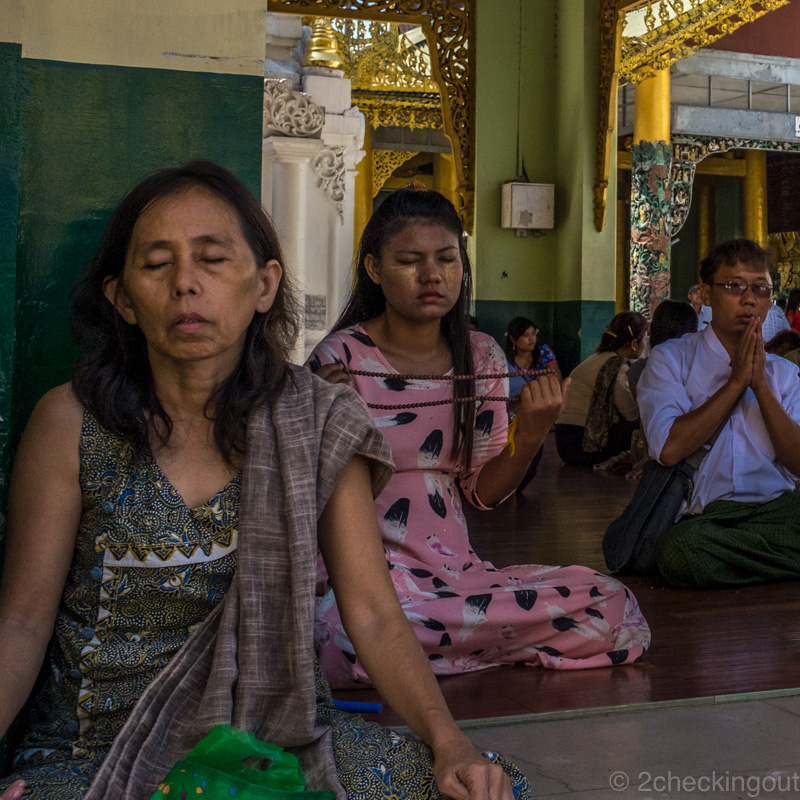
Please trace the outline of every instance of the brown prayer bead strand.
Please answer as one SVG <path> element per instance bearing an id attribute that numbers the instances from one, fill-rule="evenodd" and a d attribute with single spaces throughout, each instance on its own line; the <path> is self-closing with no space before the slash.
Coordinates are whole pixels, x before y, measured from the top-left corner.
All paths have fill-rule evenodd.
<path id="1" fill-rule="evenodd" d="M 475 396 L 463 398 L 452 398 L 433 401 L 423 401 L 416 403 L 390 405 L 367 403 L 367 407 L 378 410 L 400 410 L 414 408 L 430 407 L 460 403 L 473 402 L 496 401 L 507 402 L 513 398 L 502 396 L 490 396 Z"/>
<path id="2" fill-rule="evenodd" d="M 351 369 L 344 370 L 349 374 L 366 377 L 389 378 L 411 381 L 416 380 L 449 381 L 468 380 L 472 379 L 481 380 L 518 377 L 537 376 L 548 374 L 555 375 L 554 371 L 546 369 L 542 370 L 531 370 L 516 372 L 478 374 L 474 375 L 422 375 L 375 372 Z"/>
<path id="3" fill-rule="evenodd" d="M 554 375 L 554 371 L 547 369 L 543 370 L 531 370 L 509 373 L 488 373 L 472 375 L 418 375 L 375 372 L 360 370 L 346 370 L 349 374 L 367 377 L 385 378 L 390 377 L 394 379 L 410 381 L 417 380 L 451 381 L 475 379 L 480 380 L 549 374 Z M 392 405 L 371 403 L 366 403 L 369 408 L 379 410 L 401 410 L 413 408 L 431 407 L 451 404 L 473 402 L 508 402 L 514 398 L 506 396 L 495 396 L 485 395 L 460 398 L 451 398 L 434 401 L 424 401 L 413 403 Z"/>

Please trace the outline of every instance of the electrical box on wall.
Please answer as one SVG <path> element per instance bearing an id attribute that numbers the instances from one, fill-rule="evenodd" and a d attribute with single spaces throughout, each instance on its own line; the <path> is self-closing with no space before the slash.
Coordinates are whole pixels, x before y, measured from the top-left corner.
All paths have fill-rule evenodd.
<path id="1" fill-rule="evenodd" d="M 502 204 L 501 227 L 522 230 L 537 230 L 552 229 L 554 225 L 554 184 L 543 184 L 527 183 L 514 181 L 503 184 L 502 189 Z"/>

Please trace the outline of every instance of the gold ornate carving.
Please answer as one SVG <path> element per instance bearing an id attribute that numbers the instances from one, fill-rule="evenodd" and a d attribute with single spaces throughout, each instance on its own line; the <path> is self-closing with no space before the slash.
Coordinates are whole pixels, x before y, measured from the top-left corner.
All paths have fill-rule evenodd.
<path id="1" fill-rule="evenodd" d="M 666 67 L 742 26 L 787 3 L 790 0 L 647 0 L 636 5 L 641 8 L 647 6 L 644 19 L 647 32 L 639 37 L 622 36 L 620 72 L 623 82 L 636 83 L 651 75 L 654 71 Z M 653 11 L 656 7 L 658 12 L 658 21 Z"/>
<path id="2" fill-rule="evenodd" d="M 474 0 L 456 0 L 450 3 L 439 0 L 269 0 L 270 11 L 386 22 L 420 24 L 425 35 L 431 56 L 431 73 L 440 93 L 444 128 L 451 141 L 459 185 L 458 190 L 465 227 L 471 232 L 474 212 L 474 85 L 471 44 L 474 40 Z"/>
<path id="3" fill-rule="evenodd" d="M 594 196 L 594 221 L 596 230 L 602 231 L 605 225 L 611 150 L 616 124 L 617 91 L 621 82 L 635 83 L 683 58 L 743 25 L 785 4 L 789 0 L 633 0 L 603 0 L 600 12 L 599 69 L 599 98 Z M 623 37 L 623 26 L 631 12 L 643 10 L 646 33 L 639 37 Z"/>
<path id="4" fill-rule="evenodd" d="M 596 230 L 600 233 L 605 227 L 611 151 L 616 127 L 617 103 L 617 92 L 619 80 L 620 41 L 623 27 L 625 3 L 618 0 L 604 0 L 600 13 L 599 58 L 600 62 L 598 96 L 598 123 L 596 139 L 596 155 L 594 197 L 594 222 Z"/>
<path id="5" fill-rule="evenodd" d="M 784 232 L 782 233 L 774 233 L 769 235 L 769 245 L 778 272 L 780 276 L 780 285 L 781 291 L 785 291 L 800 287 L 800 232 Z"/>
<path id="6" fill-rule="evenodd" d="M 387 150 L 377 149 L 372 151 L 373 167 L 373 181 L 372 194 L 373 198 L 378 194 L 394 171 L 400 166 L 411 158 L 418 154 L 418 151 L 395 150 Z"/>
<path id="7" fill-rule="evenodd" d="M 343 60 L 343 68 L 352 85 L 353 91 L 395 91 L 429 93 L 438 97 L 439 89 L 432 76 L 430 58 L 425 39 L 423 47 L 417 47 L 408 35 L 408 31 L 401 31 L 401 26 L 397 23 L 342 19 L 333 19 L 328 22 L 334 32 Z"/>
<path id="8" fill-rule="evenodd" d="M 414 129 L 443 128 L 443 117 L 438 97 L 423 101 L 419 98 L 407 99 L 403 96 L 355 92 L 352 100 L 364 114 L 367 120 L 373 127 L 386 126 L 396 126 Z"/>

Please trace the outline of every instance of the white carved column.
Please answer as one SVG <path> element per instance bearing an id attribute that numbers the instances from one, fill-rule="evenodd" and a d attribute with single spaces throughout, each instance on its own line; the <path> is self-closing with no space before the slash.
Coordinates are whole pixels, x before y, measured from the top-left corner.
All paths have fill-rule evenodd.
<path id="1" fill-rule="evenodd" d="M 325 116 L 322 108 L 311 101 L 306 94 L 292 90 L 290 79 L 265 79 L 264 86 L 262 180 L 262 203 L 271 214 L 282 243 L 287 269 L 292 277 L 299 295 L 302 317 L 294 359 L 302 363 L 307 352 L 305 331 L 309 292 L 307 243 L 309 232 L 315 230 L 309 219 L 308 198 L 308 163 L 322 147 L 321 134 Z"/>
<path id="2" fill-rule="evenodd" d="M 263 141 L 264 155 L 271 161 L 272 191 L 272 217 L 282 243 L 287 269 L 292 277 L 300 297 L 303 317 L 294 356 L 295 360 L 302 363 L 306 354 L 306 310 L 308 292 L 307 253 L 307 234 L 309 227 L 307 218 L 308 194 L 307 164 L 323 146 L 321 140 L 270 136 Z"/>
<path id="3" fill-rule="evenodd" d="M 331 226 L 330 246 L 331 257 L 327 275 L 327 307 L 328 327 L 331 327 L 350 291 L 352 266 L 355 252 L 354 243 L 355 189 L 356 166 L 364 155 L 365 120 L 358 108 L 351 105 L 351 81 L 339 70 L 312 66 L 301 69 L 303 90 L 318 104 L 324 108 L 325 116 L 321 137 L 329 154 L 325 159 L 323 169 L 317 172 L 320 180 L 318 185 L 325 190 L 338 212 L 338 221 Z"/>
<path id="4" fill-rule="evenodd" d="M 300 362 L 329 330 L 349 293 L 354 250 L 353 231 L 356 165 L 363 156 L 364 119 L 358 109 L 350 105 L 350 83 L 339 71 L 310 67 L 301 70 L 305 92 L 293 91 L 291 79 L 269 78 L 265 80 L 262 175 L 262 202 L 272 216 L 281 239 L 289 270 L 298 288 L 303 312 L 302 325 L 294 358 Z"/>

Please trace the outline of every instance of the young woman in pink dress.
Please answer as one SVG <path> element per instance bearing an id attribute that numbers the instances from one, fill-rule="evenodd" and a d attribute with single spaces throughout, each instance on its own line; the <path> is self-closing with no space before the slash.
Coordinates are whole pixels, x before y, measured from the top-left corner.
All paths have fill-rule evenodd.
<path id="1" fill-rule="evenodd" d="M 562 408 L 567 385 L 549 374 L 522 387 L 513 447 L 508 445 L 506 358 L 490 336 L 468 330 L 472 280 L 461 222 L 452 204 L 436 192 L 405 189 L 393 194 L 376 210 L 365 229 L 360 245 L 356 286 L 333 331 L 314 350 L 307 365 L 320 376 L 332 382 L 348 382 L 370 405 L 374 421 L 389 441 L 397 471 L 376 502 L 384 549 L 395 589 L 436 673 L 452 674 L 517 662 L 554 668 L 587 668 L 634 662 L 650 644 L 649 629 L 631 592 L 617 581 L 588 568 L 529 565 L 496 568 L 472 551 L 462 510 L 460 492 L 476 507 L 490 509 L 513 493 Z M 344 630 L 326 572 L 319 563 L 316 642 L 324 672 L 334 688 L 369 684 Z M 454 376 L 485 375 L 489 378 L 454 380 Z M 352 375 L 352 369 L 377 375 Z"/>

